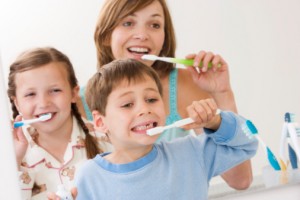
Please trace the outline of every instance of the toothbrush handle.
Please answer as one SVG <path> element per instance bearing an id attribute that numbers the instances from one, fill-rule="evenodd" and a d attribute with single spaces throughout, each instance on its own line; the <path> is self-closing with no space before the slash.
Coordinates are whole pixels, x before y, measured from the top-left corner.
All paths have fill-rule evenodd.
<path id="1" fill-rule="evenodd" d="M 178 63 L 189 66 L 193 66 L 194 62 L 194 60 L 192 59 L 175 59 L 179 62 Z M 212 62 L 209 62 L 208 64 L 208 68 L 211 68 L 212 66 Z M 199 65 L 200 69 L 203 65 L 203 62 L 201 61 Z"/>
<path id="2" fill-rule="evenodd" d="M 295 128 L 292 124 L 288 123 L 288 128 L 291 140 L 294 146 L 294 151 L 295 149 L 296 154 L 300 160 L 300 148 L 298 142 L 297 134 Z"/>
<path id="3" fill-rule="evenodd" d="M 14 122 L 14 128 L 22 127 L 22 126 L 26 124 L 21 121 L 19 122 Z"/>

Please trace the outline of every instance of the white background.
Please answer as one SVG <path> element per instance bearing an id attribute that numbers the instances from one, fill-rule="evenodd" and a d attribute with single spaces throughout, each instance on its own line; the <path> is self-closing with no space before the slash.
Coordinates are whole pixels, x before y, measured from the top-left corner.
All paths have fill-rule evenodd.
<path id="1" fill-rule="evenodd" d="M 300 0 L 278 0 L 274 1 L 264 0 L 188 0 L 182 1 L 168 0 L 175 26 L 177 38 L 177 56 L 182 57 L 189 53 L 205 50 L 221 54 L 230 65 L 231 84 L 235 92 L 236 100 L 240 114 L 253 121 L 257 127 L 261 136 L 274 152 L 278 156 L 281 129 L 285 112 L 293 112 L 300 116 L 300 94 L 299 90 L 300 80 Z M 96 56 L 93 38 L 93 34 L 98 13 L 101 6 L 102 0 L 77 1 L 67 0 L 46 0 L 42 1 L 30 0 L 1 0 L 0 5 L 0 42 L 4 67 L 4 73 L 7 77 L 9 64 L 15 59 L 16 55 L 27 48 L 39 46 L 54 46 L 69 56 L 75 68 L 80 85 L 84 85 L 90 76 L 96 71 Z M 254 175 L 259 175 L 263 166 L 269 164 L 261 147 L 252 162 Z"/>

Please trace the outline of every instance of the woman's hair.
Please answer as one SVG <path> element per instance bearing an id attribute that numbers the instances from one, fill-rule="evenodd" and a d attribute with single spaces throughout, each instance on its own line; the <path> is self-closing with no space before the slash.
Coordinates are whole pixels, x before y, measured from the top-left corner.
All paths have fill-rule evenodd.
<path id="1" fill-rule="evenodd" d="M 139 10 L 144 8 L 152 3 L 152 2 L 157 1 L 161 4 L 164 14 L 165 25 L 164 29 L 165 33 L 164 44 L 159 56 L 175 57 L 176 42 L 174 29 L 170 13 L 165 0 L 106 0 L 103 6 L 99 16 L 94 35 L 94 38 L 97 51 L 98 64 L 98 68 L 114 60 L 115 59 L 112 53 L 111 46 L 107 44 L 110 42 L 112 33 L 121 20 Z M 174 64 L 159 62 L 155 62 L 152 67 L 162 76 L 167 75 L 174 68 Z"/>
<path id="2" fill-rule="evenodd" d="M 87 103 L 91 111 L 95 110 L 99 111 L 102 115 L 106 115 L 105 111 L 107 104 L 108 97 L 115 88 L 119 86 L 122 81 L 128 81 L 128 84 L 137 82 L 142 81 L 149 77 L 154 80 L 158 88 L 160 95 L 162 95 L 162 86 L 158 75 L 155 70 L 136 60 L 132 59 L 126 59 L 122 60 L 115 60 L 110 63 L 105 65 L 101 67 L 98 71 L 88 82 L 85 93 Z"/>
<path id="3" fill-rule="evenodd" d="M 11 64 L 10 69 L 8 80 L 8 88 L 7 92 L 12 106 L 13 118 L 15 118 L 19 113 L 14 103 L 14 99 L 16 96 L 16 81 L 15 79 L 17 74 L 26 71 L 38 68 L 50 63 L 54 62 L 58 62 L 63 64 L 68 75 L 68 80 L 71 88 L 75 88 L 78 84 L 73 67 L 69 59 L 66 55 L 54 48 L 48 47 L 43 48 L 37 48 L 28 50 L 24 52 L 18 56 L 14 63 Z M 92 158 L 100 152 L 100 148 L 98 146 L 96 139 L 89 134 L 89 131 L 82 118 L 78 110 L 76 103 L 71 103 L 72 114 L 74 115 L 77 121 L 85 133 L 86 136 L 85 143 L 88 158 Z"/>

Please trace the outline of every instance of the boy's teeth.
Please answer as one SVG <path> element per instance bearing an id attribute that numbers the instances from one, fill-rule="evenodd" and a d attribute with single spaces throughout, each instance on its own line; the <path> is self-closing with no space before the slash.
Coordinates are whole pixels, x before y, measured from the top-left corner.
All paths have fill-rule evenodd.
<path id="1" fill-rule="evenodd" d="M 140 126 L 138 126 L 134 128 L 134 130 L 139 131 L 141 131 L 149 129 L 149 128 L 153 128 L 153 123 L 151 123 L 146 125 Z"/>

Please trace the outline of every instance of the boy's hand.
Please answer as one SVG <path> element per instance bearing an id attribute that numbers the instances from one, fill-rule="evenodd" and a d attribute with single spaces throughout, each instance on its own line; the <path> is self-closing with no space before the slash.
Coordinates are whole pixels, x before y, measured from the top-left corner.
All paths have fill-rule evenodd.
<path id="1" fill-rule="evenodd" d="M 193 119 L 195 123 L 185 126 L 185 128 L 204 128 L 202 127 L 208 128 L 213 130 L 217 130 L 218 129 L 221 122 L 221 116 L 216 114 L 218 108 L 217 105 L 213 99 L 205 99 L 198 101 L 194 101 L 191 105 L 187 107 L 187 111 L 189 115 L 189 117 Z"/>
<path id="2" fill-rule="evenodd" d="M 12 126 L 13 134 L 13 138 L 15 150 L 18 167 L 20 167 L 22 160 L 24 157 L 25 156 L 28 145 L 28 142 L 23 132 L 21 127 L 19 128 L 13 128 Z M 21 121 L 22 117 L 20 115 L 16 117 L 15 121 Z"/>

